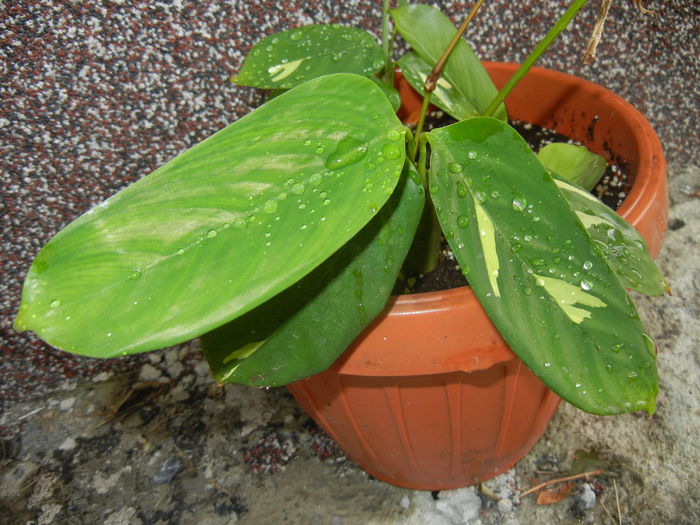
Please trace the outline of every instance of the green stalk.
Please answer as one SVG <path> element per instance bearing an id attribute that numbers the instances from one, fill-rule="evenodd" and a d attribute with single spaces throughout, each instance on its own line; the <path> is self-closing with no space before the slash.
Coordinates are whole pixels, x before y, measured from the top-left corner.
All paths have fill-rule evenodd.
<path id="1" fill-rule="evenodd" d="M 569 24 L 581 8 L 587 4 L 588 0 L 575 0 L 530 54 L 499 92 L 484 112 L 483 116 L 492 116 L 499 106 L 531 68 L 534 64 L 563 30 L 567 28 Z"/>
<path id="2" fill-rule="evenodd" d="M 383 0 L 382 5 L 382 48 L 384 52 L 385 65 L 388 66 L 390 60 L 389 51 L 389 26 L 388 22 L 389 12 L 388 14 L 389 6 L 389 0 Z"/>

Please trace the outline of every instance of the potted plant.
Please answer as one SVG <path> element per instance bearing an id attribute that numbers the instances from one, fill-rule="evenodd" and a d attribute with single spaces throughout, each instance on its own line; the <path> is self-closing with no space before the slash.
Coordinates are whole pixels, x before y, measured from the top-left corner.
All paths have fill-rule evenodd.
<path id="1" fill-rule="evenodd" d="M 153 350 L 199 336 L 216 379 L 267 387 L 292 383 L 290 389 L 319 422 L 348 449 L 351 441 L 368 442 L 358 431 L 391 420 L 393 431 L 374 426 L 375 438 L 391 433 L 404 452 L 384 454 L 370 444 L 366 455 L 351 453 L 367 470 L 391 482 L 419 488 L 447 488 L 495 475 L 521 457 L 540 435 L 559 400 L 542 383 L 564 399 L 591 413 L 610 414 L 636 410 L 654 411 L 657 386 L 654 346 L 644 329 L 625 288 L 661 295 L 667 286 L 647 252 L 644 237 L 657 252 L 663 233 L 665 187 L 643 169 L 647 160 L 629 144 L 602 131 L 602 123 L 620 119 L 595 105 L 602 92 L 563 87 L 560 95 L 586 99 L 590 119 L 599 118 L 593 139 L 576 126 L 557 126 L 603 153 L 603 142 L 631 165 L 635 182 L 621 210 L 633 218 L 651 215 L 653 227 L 640 227 L 645 237 L 570 179 L 586 183 L 600 167 L 600 158 L 578 147 L 556 146 L 538 158 L 506 120 L 505 100 L 544 74 L 548 83 L 571 78 L 541 71 L 523 78 L 536 59 L 587 1 L 576 0 L 522 67 L 488 65 L 499 83 L 514 69 L 514 75 L 499 92 L 461 35 L 481 2 L 477 3 L 458 33 L 440 12 L 427 6 L 402 6 L 390 12 L 396 28 L 414 50 L 398 62 L 408 80 L 425 93 L 414 136 L 395 115 L 400 102 L 390 83 L 394 69 L 388 25 L 388 2 L 384 2 L 382 47 L 363 31 L 337 26 L 308 26 L 268 37 L 255 46 L 235 81 L 284 92 L 69 224 L 40 251 L 28 273 L 15 328 L 34 331 L 54 347 L 88 356 L 109 357 Z M 433 267 L 442 231 L 471 287 L 408 297 L 391 297 L 399 273 L 422 272 Z M 539 125 L 573 122 L 573 109 L 545 100 L 539 113 L 510 104 L 508 110 Z M 458 120 L 456 124 L 421 133 L 430 98 Z M 484 422 L 473 421 L 466 407 L 483 404 L 496 398 L 499 411 L 486 410 Z M 634 206 L 654 184 L 662 204 Z M 402 417 L 419 405 L 428 410 L 428 424 Z M 345 411 L 342 430 L 333 430 L 334 405 Z M 433 329 L 425 320 L 443 309 L 451 313 Z M 420 361 L 409 364 L 408 346 L 419 347 Z M 437 464 L 439 472 L 418 479 L 426 464 Z M 331 393 L 316 394 L 313 384 L 332 384 Z M 628 126 L 635 133 L 643 118 L 635 113 Z M 433 440 L 417 446 L 413 432 Z M 449 416 L 447 427 L 437 427 L 440 413 Z M 393 366 L 399 374 L 377 385 Z M 376 469 L 366 461 L 381 461 L 392 460 Z M 658 149 L 655 162 L 663 170 L 663 157 Z M 655 141 L 652 131 L 643 131 L 648 143 Z M 399 329 L 383 331 L 395 319 Z M 615 98 L 614 112 L 626 104 Z M 447 446 L 435 443 L 448 433 Z M 535 393 L 520 391 L 529 382 Z M 446 339 L 446 352 L 436 346 Z"/>

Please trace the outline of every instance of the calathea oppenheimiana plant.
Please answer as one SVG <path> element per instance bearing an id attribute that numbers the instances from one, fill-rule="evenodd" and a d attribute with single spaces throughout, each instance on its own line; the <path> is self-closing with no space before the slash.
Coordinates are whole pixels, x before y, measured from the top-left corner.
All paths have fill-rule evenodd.
<path id="1" fill-rule="evenodd" d="M 216 379 L 264 386 L 285 384 L 325 369 L 384 308 L 411 245 L 431 245 L 415 235 L 436 237 L 429 224 L 438 224 L 487 313 L 517 354 L 557 394 L 586 411 L 602 414 L 654 408 L 657 384 L 654 348 L 625 289 L 661 294 L 666 286 L 636 230 L 570 179 L 586 182 L 600 161 L 587 152 L 564 145 L 537 157 L 507 121 L 502 99 L 468 45 L 441 12 L 422 4 L 392 9 L 393 24 L 413 50 L 398 61 L 406 77 L 420 90 L 440 64 L 442 74 L 432 87 L 432 101 L 459 121 L 455 124 L 415 136 L 395 116 L 398 100 L 390 83 L 394 68 L 388 29 L 381 46 L 365 31 L 332 25 L 302 27 L 265 38 L 253 48 L 235 82 L 284 91 L 243 118 L 185 152 L 68 225 L 41 249 L 27 275 L 15 328 L 33 331 L 55 347 L 89 356 L 110 357 L 152 350 L 200 336 Z M 561 30 L 586 1 L 576 0 L 547 38 Z"/>

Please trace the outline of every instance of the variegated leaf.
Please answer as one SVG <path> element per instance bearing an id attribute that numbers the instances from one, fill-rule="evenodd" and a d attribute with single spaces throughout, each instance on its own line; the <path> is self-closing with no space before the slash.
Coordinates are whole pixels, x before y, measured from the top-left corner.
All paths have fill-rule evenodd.
<path id="1" fill-rule="evenodd" d="M 660 295 L 669 289 L 661 272 L 649 254 L 646 243 L 637 230 L 602 202 L 582 188 L 556 177 L 555 182 L 572 207 L 610 266 L 617 275 L 625 287 L 649 295 Z"/>
<path id="2" fill-rule="evenodd" d="M 600 253 L 550 175 L 517 132 L 501 121 L 489 118 L 475 118 L 429 132 L 428 137 L 432 150 L 430 173 L 431 194 L 445 235 L 485 310 L 508 343 L 530 368 L 556 393 L 581 409 L 598 414 L 610 414 L 638 410 L 654 411 L 658 387 L 653 346 L 625 289 Z"/>
<path id="3" fill-rule="evenodd" d="M 344 72 L 370 76 L 379 71 L 384 65 L 384 58 L 382 50 L 372 35 L 362 29 L 331 24 L 325 25 L 310 25 L 270 35 L 255 44 L 246 58 L 240 72 L 231 80 L 237 84 L 268 89 L 291 88 L 313 78 L 327 74 Z"/>

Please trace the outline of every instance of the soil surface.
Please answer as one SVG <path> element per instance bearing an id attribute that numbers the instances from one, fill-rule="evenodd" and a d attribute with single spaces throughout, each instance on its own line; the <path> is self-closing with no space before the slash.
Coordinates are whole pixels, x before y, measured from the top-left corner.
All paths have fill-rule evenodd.
<path id="1" fill-rule="evenodd" d="M 101 361 L 57 352 L 32 336 L 11 330 L 25 273 L 38 249 L 70 220 L 247 112 L 262 101 L 260 92 L 233 86 L 227 79 L 239 69 L 245 54 L 261 35 L 310 23 L 339 23 L 368 29 L 379 36 L 379 2 L 373 0 L 260 2 L 250 0 L 66 2 L 0 2 L 0 171 L 3 175 L 0 209 L 2 252 L 0 264 L 0 524 L 225 524 L 436 525 L 625 524 L 700 523 L 700 280 L 700 172 L 695 155 L 700 149 L 698 2 L 642 2 L 657 15 L 641 15 L 631 2 L 613 2 L 595 64 L 585 67 L 579 61 L 595 21 L 598 6 L 592 1 L 539 64 L 601 83 L 633 104 L 650 120 L 666 149 L 671 187 L 670 229 L 658 261 L 673 290 L 673 297 L 636 299 L 640 313 L 659 347 L 660 393 L 656 415 L 590 416 L 562 403 L 541 441 L 515 468 L 481 486 L 434 493 L 402 489 L 371 479 L 347 459 L 298 407 L 285 389 L 262 390 L 213 384 L 196 342 L 141 356 Z M 537 36 L 565 9 L 565 0 L 488 2 L 469 36 L 479 56 L 492 60 L 522 62 Z M 582 468 L 605 471 L 589 479 L 575 479 L 544 506 L 523 492 L 536 483 L 565 477 Z M 469 7 L 462 2 L 438 2 L 458 25 Z"/>

